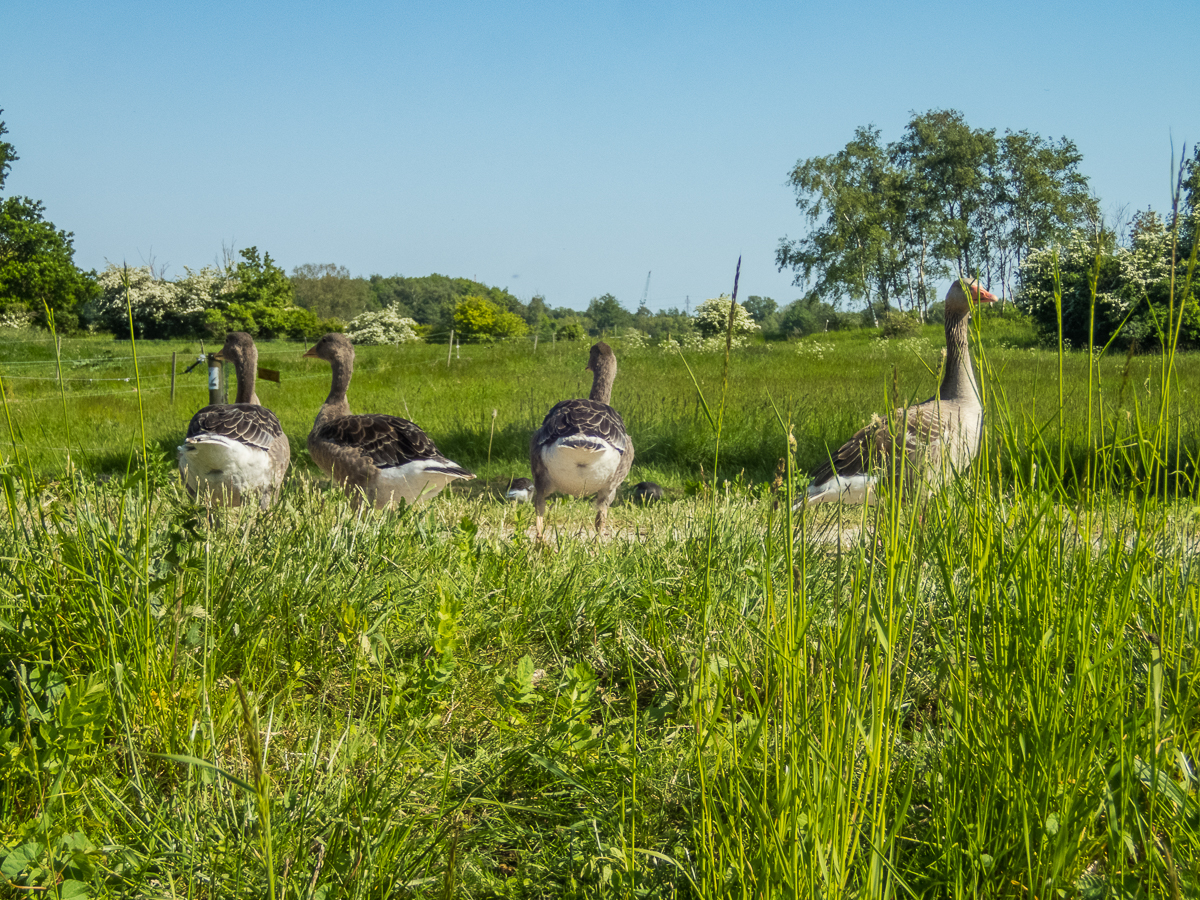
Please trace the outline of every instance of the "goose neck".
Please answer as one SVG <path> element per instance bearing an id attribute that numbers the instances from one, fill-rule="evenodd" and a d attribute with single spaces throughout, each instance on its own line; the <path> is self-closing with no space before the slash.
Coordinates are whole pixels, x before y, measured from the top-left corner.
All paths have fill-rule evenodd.
<path id="1" fill-rule="evenodd" d="M 938 398 L 944 401 L 971 401 L 978 402 L 978 390 L 971 363 L 968 343 L 970 317 L 968 313 L 947 320 L 945 324 L 946 344 L 945 368 Z"/>
<path id="2" fill-rule="evenodd" d="M 261 405 L 256 393 L 257 352 L 244 357 L 238 357 L 235 361 L 235 371 L 237 380 L 236 403 L 245 404 Z"/>
<path id="3" fill-rule="evenodd" d="M 610 405 L 611 393 L 616 371 L 615 362 L 608 360 L 601 360 L 594 370 L 593 384 L 588 399 Z"/>

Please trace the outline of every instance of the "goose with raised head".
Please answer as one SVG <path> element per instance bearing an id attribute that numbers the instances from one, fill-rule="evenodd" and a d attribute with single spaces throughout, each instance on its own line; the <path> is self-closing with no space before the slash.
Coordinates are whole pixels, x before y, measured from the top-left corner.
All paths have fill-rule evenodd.
<path id="1" fill-rule="evenodd" d="M 593 385 L 588 399 L 562 400 L 552 408 L 531 440 L 530 453 L 533 478 L 537 537 L 542 538 L 546 499 L 551 493 L 562 493 L 577 497 L 595 495 L 597 535 L 602 532 L 608 508 L 629 471 L 634 457 L 634 447 L 619 413 L 609 405 L 617 367 L 615 355 L 607 343 L 599 342 L 591 348 L 587 370 L 593 371 Z"/>
<path id="2" fill-rule="evenodd" d="M 903 486 L 910 489 L 920 483 L 934 491 L 966 469 L 977 455 L 982 434 L 983 410 L 970 359 L 968 343 L 971 303 L 993 303 L 997 298 L 970 279 L 954 281 L 945 298 L 945 325 L 946 347 L 942 380 L 937 394 L 925 402 L 894 411 L 889 420 L 877 416 L 831 455 L 831 459 L 815 471 L 803 503 L 843 502 L 854 503 L 875 503 L 878 482 L 903 472 Z"/>
<path id="3" fill-rule="evenodd" d="M 331 390 L 315 420 L 307 441 L 309 452 L 318 467 L 358 503 L 363 495 L 376 509 L 384 509 L 402 499 L 410 504 L 430 499 L 453 481 L 474 479 L 475 475 L 442 455 L 427 434 L 410 420 L 384 414 L 351 414 L 347 394 L 353 371 L 355 354 L 352 343 L 342 334 L 330 333 L 325 335 L 302 356 L 326 360 L 332 368 Z"/>
<path id="4" fill-rule="evenodd" d="M 237 390 L 235 403 L 209 405 L 198 411 L 191 419 L 184 444 L 178 447 L 178 463 L 183 480 L 191 496 L 203 496 L 223 505 L 240 506 L 247 494 L 257 494 L 262 508 L 270 506 L 285 476 L 290 460 L 289 442 L 276 415 L 261 405 L 255 391 L 258 353 L 252 337 L 243 331 L 228 334 L 224 346 L 213 358 L 232 362 L 236 373 Z"/>

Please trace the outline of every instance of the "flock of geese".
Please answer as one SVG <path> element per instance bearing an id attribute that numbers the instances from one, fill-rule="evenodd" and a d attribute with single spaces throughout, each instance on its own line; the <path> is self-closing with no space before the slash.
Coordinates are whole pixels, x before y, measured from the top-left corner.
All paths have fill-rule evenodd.
<path id="1" fill-rule="evenodd" d="M 927 401 L 893 412 L 887 419 L 876 416 L 815 471 L 802 504 L 830 502 L 873 503 L 880 481 L 898 478 L 907 489 L 921 483 L 935 490 L 968 467 L 978 452 L 984 414 L 968 353 L 970 305 L 997 300 L 973 281 L 955 281 L 945 301 L 946 357 L 939 393 Z M 347 397 L 354 366 L 354 347 L 344 335 L 330 332 L 303 355 L 329 362 L 332 373 L 331 389 L 308 434 L 307 447 L 319 469 L 349 495 L 356 508 L 364 499 L 379 510 L 403 500 L 411 505 L 432 498 L 453 481 L 475 479 L 475 475 L 442 455 L 430 437 L 412 421 L 385 414 L 351 414 Z M 612 350 L 604 341 L 592 346 L 587 367 L 594 375 L 589 398 L 563 400 L 553 406 L 529 442 L 532 479 L 514 479 L 508 499 L 533 501 L 537 538 L 543 537 L 546 499 L 552 493 L 595 497 L 597 534 L 603 532 L 608 508 L 633 465 L 634 447 L 620 414 L 609 404 L 618 363 Z M 237 378 L 236 402 L 206 406 L 194 415 L 178 454 L 181 475 L 190 494 L 234 507 L 255 496 L 264 508 L 273 503 L 291 460 L 288 440 L 275 414 L 261 405 L 255 393 L 257 349 L 248 333 L 231 333 L 215 358 L 233 363 Z M 660 486 L 644 481 L 633 489 L 637 502 L 651 503 L 663 497 Z"/>

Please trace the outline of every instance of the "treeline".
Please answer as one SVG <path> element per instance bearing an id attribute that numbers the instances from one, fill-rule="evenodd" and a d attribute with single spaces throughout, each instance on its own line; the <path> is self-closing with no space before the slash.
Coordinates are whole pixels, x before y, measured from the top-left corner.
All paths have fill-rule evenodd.
<path id="1" fill-rule="evenodd" d="M 795 283 L 807 290 L 804 299 L 783 314 L 802 326 L 809 313 L 825 306 L 840 310 L 847 300 L 862 303 L 872 324 L 906 311 L 924 319 L 936 314 L 932 285 L 956 277 L 977 277 L 988 289 L 1014 299 L 1047 337 L 1057 337 L 1060 314 L 1054 302 L 1054 278 L 1060 279 L 1063 336 L 1076 347 L 1093 340 L 1131 344 L 1162 339 L 1172 300 L 1184 313 L 1183 327 L 1176 330 L 1182 346 L 1200 347 L 1200 326 L 1185 264 L 1193 252 L 1200 190 L 1200 152 L 1184 162 L 1173 214 L 1165 220 L 1149 209 L 1136 215 L 1127 229 L 1105 222 L 1080 166 L 1083 155 L 1069 138 L 1048 139 L 1034 133 L 974 128 L 955 110 L 935 110 L 913 115 L 898 140 L 885 144 L 877 127 L 862 126 L 840 152 L 799 161 L 788 178 L 808 227 L 803 238 L 780 240 L 776 263 L 796 273 Z M 1094 315 L 1091 282 L 1098 286 Z"/>
<path id="2" fill-rule="evenodd" d="M 798 161 L 788 178 L 807 228 L 802 238 L 781 238 L 775 257 L 780 269 L 792 269 L 804 295 L 789 304 L 756 295 L 745 299 L 746 327 L 741 331 L 778 339 L 835 329 L 882 326 L 886 333 L 903 333 L 920 322 L 940 322 L 940 305 L 933 286 L 953 277 L 976 277 L 991 290 L 1013 300 L 1050 342 L 1061 334 L 1069 345 L 1153 346 L 1176 338 L 1182 347 L 1200 348 L 1200 314 L 1190 276 L 1200 213 L 1200 150 L 1183 161 L 1175 205 L 1168 217 L 1145 209 L 1125 227 L 1107 223 L 1080 167 L 1083 155 L 1069 138 L 1048 139 L 1030 132 L 972 128 L 954 109 L 914 114 L 899 139 L 885 145 L 879 130 L 866 125 L 837 153 Z M 610 293 L 592 298 L 583 309 L 551 305 L 541 295 L 524 302 L 506 289 L 446 275 L 357 277 L 336 264 L 305 264 L 288 274 L 256 247 L 224 251 L 222 261 L 171 280 L 147 266 L 84 272 L 74 265 L 72 235 L 47 221 L 42 203 L 26 197 L 0 197 L 0 326 L 34 325 L 69 332 L 83 328 L 145 338 L 220 337 L 234 329 L 262 338 L 311 339 L 330 330 L 344 330 L 357 342 L 389 342 L 503 339 L 579 340 L 598 335 L 623 335 L 630 343 L 709 339 L 706 314 L 715 314 L 719 297 L 691 310 L 628 310 Z M 0 120 L 0 190 L 17 155 Z"/>

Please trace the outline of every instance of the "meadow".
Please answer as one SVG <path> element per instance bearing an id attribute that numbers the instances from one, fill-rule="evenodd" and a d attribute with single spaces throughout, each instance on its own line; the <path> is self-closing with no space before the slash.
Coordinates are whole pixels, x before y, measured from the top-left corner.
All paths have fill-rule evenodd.
<path id="1" fill-rule="evenodd" d="M 293 472 L 274 508 L 208 512 L 187 500 L 178 483 L 173 450 L 208 391 L 194 344 L 45 339 L 25 332 L 2 343 L 0 630 L 0 896 L 121 897 L 1200 897 L 1196 545 L 1199 357 L 1062 352 L 1039 347 L 1022 321 L 991 314 L 976 322 L 975 365 L 988 408 L 987 436 L 977 464 L 951 488 L 933 496 L 886 495 L 877 507 L 791 510 L 806 473 L 876 412 L 931 395 L 937 385 L 941 328 L 889 341 L 856 331 L 734 351 L 726 379 L 723 356 L 620 347 L 614 396 L 638 453 L 629 482 L 659 480 L 669 499 L 649 509 L 618 501 L 599 541 L 585 500 L 552 503 L 547 546 L 532 541 L 532 509 L 500 501 L 509 478 L 528 474 L 528 436 L 555 400 L 587 394 L 586 343 L 492 345 L 359 348 L 351 408 L 409 416 L 479 479 L 414 509 L 361 514 L 317 476 L 303 440 L 329 385 L 329 369 L 294 344 L 260 344 L 260 365 L 280 370 L 281 384 L 259 382 L 259 397 L 278 414 L 293 444 Z M 169 391 L 171 352 L 180 360 L 174 404 Z"/>

